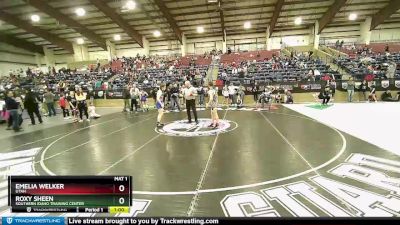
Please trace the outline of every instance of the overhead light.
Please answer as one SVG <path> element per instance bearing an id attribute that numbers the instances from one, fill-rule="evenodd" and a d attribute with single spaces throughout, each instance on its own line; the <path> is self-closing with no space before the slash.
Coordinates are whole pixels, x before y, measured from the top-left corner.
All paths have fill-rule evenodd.
<path id="1" fill-rule="evenodd" d="M 351 13 L 348 18 L 350 20 L 356 20 L 357 18 L 357 14 L 353 13 Z"/>
<path id="2" fill-rule="evenodd" d="M 76 15 L 79 16 L 84 16 L 86 13 L 85 9 L 81 8 L 77 8 L 75 11 Z"/>
<path id="3" fill-rule="evenodd" d="M 156 37 L 160 37 L 161 35 L 160 31 L 157 30 L 153 32 L 153 35 Z"/>
<path id="4" fill-rule="evenodd" d="M 296 25 L 300 25 L 302 22 L 302 18 L 301 17 L 297 17 L 294 22 L 295 22 Z"/>
<path id="5" fill-rule="evenodd" d="M 131 0 L 130 0 L 126 2 L 125 7 L 127 10 L 132 10 L 136 8 L 136 2 Z"/>
<path id="6" fill-rule="evenodd" d="M 208 0 L 208 3 L 214 3 L 218 2 L 218 0 Z"/>
<path id="7" fill-rule="evenodd" d="M 204 27 L 200 26 L 198 27 L 197 28 L 197 32 L 200 33 L 204 33 Z"/>
<path id="8" fill-rule="evenodd" d="M 244 24 L 244 28 L 247 29 L 251 28 L 251 22 L 250 21 L 246 21 Z"/>
<path id="9" fill-rule="evenodd" d="M 35 14 L 33 15 L 31 15 L 31 20 L 34 22 L 39 22 L 40 20 L 40 16 Z"/>
<path id="10" fill-rule="evenodd" d="M 116 41 L 120 41 L 121 39 L 121 35 L 117 34 L 114 35 L 114 40 Z"/>
<path id="11" fill-rule="evenodd" d="M 77 40 L 77 44 L 81 45 L 84 44 L 84 39 L 82 38 L 77 38 L 76 42 Z"/>

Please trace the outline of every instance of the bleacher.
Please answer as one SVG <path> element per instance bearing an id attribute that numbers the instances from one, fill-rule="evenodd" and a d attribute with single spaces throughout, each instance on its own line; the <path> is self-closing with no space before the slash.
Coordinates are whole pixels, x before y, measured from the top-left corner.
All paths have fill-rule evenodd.
<path id="1" fill-rule="evenodd" d="M 155 69 L 150 68 L 150 69 L 141 70 L 136 79 L 139 87 L 145 88 L 149 88 L 161 83 L 183 82 L 187 78 L 185 77 L 189 75 L 190 71 L 194 71 L 198 69 L 200 73 L 200 77 L 193 77 L 196 79 L 200 79 L 205 77 L 209 66 L 207 65 L 199 65 L 194 67 L 186 66 L 180 66 L 179 68 L 175 68 L 171 70 L 163 68 Z M 122 88 L 126 85 L 131 81 L 129 77 L 123 74 L 119 74 L 113 82 L 114 88 Z M 147 80 L 147 82 L 144 81 Z"/>
<path id="2" fill-rule="evenodd" d="M 77 85 L 81 86 L 85 88 L 94 88 L 96 82 L 100 83 L 108 81 L 112 76 L 112 72 L 78 72 L 74 73 L 58 73 L 54 76 L 48 76 L 44 78 L 46 82 L 51 88 L 55 89 L 56 84 L 57 84 L 61 81 L 67 83 L 71 86 Z"/>
<path id="3" fill-rule="evenodd" d="M 179 59 L 179 64 L 182 66 L 189 66 L 191 63 L 193 61 L 195 65 L 199 65 L 203 66 L 206 65 L 210 65 L 212 60 L 211 56 L 207 58 L 202 55 L 186 55 L 188 56 L 184 56 Z"/>
<path id="4" fill-rule="evenodd" d="M 111 63 L 111 69 L 117 74 L 112 81 L 113 87 L 116 88 L 122 88 L 133 81 L 137 83 L 139 87 L 148 88 L 156 85 L 160 83 L 183 82 L 187 76 L 191 76 L 196 79 L 200 79 L 206 76 L 207 71 L 211 62 L 211 58 L 205 58 L 199 55 L 193 55 L 177 58 L 171 58 L 167 60 L 162 60 L 162 64 L 153 63 L 148 60 L 141 60 L 135 61 L 135 58 L 124 58 L 125 63 L 120 59 L 113 60 Z M 126 74 L 127 71 L 135 71 L 136 76 L 134 78 Z M 200 76 L 193 76 L 198 69 Z"/>
<path id="5" fill-rule="evenodd" d="M 272 50 L 270 51 L 264 50 L 260 51 L 253 51 L 236 53 L 236 52 L 229 54 L 224 54 L 221 56 L 220 63 L 225 64 L 230 64 L 234 62 L 239 63 L 246 60 L 246 61 L 249 60 L 253 61 L 254 60 L 258 61 L 262 61 L 265 59 L 270 59 L 275 55 L 279 55 L 279 50 Z"/>
<path id="6" fill-rule="evenodd" d="M 349 45 L 351 44 L 346 44 L 341 48 L 337 48 L 337 50 L 342 52 L 348 54 L 350 58 L 354 58 L 357 53 L 361 50 L 366 47 L 370 49 L 373 54 L 376 54 L 381 53 L 381 54 L 385 53 L 385 48 L 387 44 L 389 47 L 389 52 L 392 53 L 399 53 L 400 51 L 400 42 L 394 42 L 392 43 L 370 43 L 369 45 L 361 44 Z M 336 47 L 333 45 L 329 45 L 329 47 L 334 48 Z"/>
<path id="7" fill-rule="evenodd" d="M 335 60 L 334 62 L 344 69 L 356 79 L 364 79 L 366 75 L 372 75 L 377 79 L 381 79 L 386 78 L 386 71 L 390 63 L 393 62 L 397 64 L 397 67 L 395 73 L 394 78 L 400 78 L 400 68 L 398 64 L 400 63 L 400 43 L 372 43 L 369 45 L 364 45 L 360 44 L 353 46 L 353 50 L 348 46 L 338 49 L 342 52 L 348 54 L 348 57 L 341 57 Z M 390 47 L 389 48 L 389 55 L 385 50 L 386 46 Z M 367 68 L 369 65 L 372 66 L 373 70 Z M 369 50 L 367 52 L 363 51 L 367 49 Z"/>
<path id="8" fill-rule="evenodd" d="M 400 53 L 393 53 L 389 55 L 381 54 L 372 54 L 366 57 L 357 57 L 353 58 L 347 57 L 342 57 L 334 61 L 344 69 L 350 74 L 357 79 L 364 79 L 365 76 L 371 74 L 375 76 L 378 79 L 386 78 L 386 70 L 390 62 L 393 62 L 397 64 L 397 66 L 394 78 L 400 78 L 400 66 L 399 68 L 400 60 Z M 371 65 L 375 69 L 372 71 L 368 69 L 367 65 Z"/>
<path id="9" fill-rule="evenodd" d="M 323 76 L 327 75 L 336 77 L 334 79 L 340 79 L 341 75 L 337 72 L 330 69 L 328 65 L 319 60 L 314 60 L 298 59 L 297 63 L 293 64 L 290 63 L 282 68 L 274 68 L 272 60 L 265 60 L 270 59 L 274 56 L 278 56 L 280 52 L 274 51 L 263 51 L 261 52 L 251 52 L 244 54 L 236 55 L 238 54 L 224 55 L 221 59 L 221 63 L 218 74 L 218 80 L 220 80 L 232 82 L 237 85 L 240 83 L 245 84 L 249 84 L 253 82 L 256 82 L 260 84 L 264 84 L 274 82 L 296 82 L 307 79 L 307 75 L 310 69 L 317 70 L 320 72 L 321 76 L 315 79 L 319 79 Z M 239 65 L 243 62 L 249 62 L 250 64 L 247 70 L 247 75 L 234 74 L 232 73 L 233 67 L 226 67 L 226 65 L 232 65 L 232 63 Z M 222 76 L 223 70 L 227 75 L 226 79 Z M 302 67 L 299 66 L 301 60 L 302 64 Z M 258 53 L 260 57 L 256 57 Z"/>

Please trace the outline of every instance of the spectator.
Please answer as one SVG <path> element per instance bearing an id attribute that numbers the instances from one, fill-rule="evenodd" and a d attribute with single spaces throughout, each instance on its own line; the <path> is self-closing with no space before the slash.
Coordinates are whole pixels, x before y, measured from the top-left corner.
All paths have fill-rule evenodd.
<path id="1" fill-rule="evenodd" d="M 33 92 L 29 89 L 25 97 L 24 104 L 25 109 L 27 109 L 28 114 L 31 120 L 31 124 L 33 125 L 37 124 L 35 122 L 34 114 L 36 115 L 38 119 L 40 124 L 42 124 L 43 123 L 42 118 L 39 112 L 39 107 L 37 98 Z"/>
<path id="2" fill-rule="evenodd" d="M 177 107 L 178 111 L 182 110 L 180 109 L 179 98 L 179 89 L 177 84 L 175 84 L 177 83 L 173 84 L 173 86 L 170 91 L 171 95 L 171 110 L 175 110 L 175 106 Z"/>
<path id="3" fill-rule="evenodd" d="M 389 102 L 395 102 L 399 101 L 399 94 L 400 92 L 398 92 L 396 98 L 393 98 L 391 93 L 390 90 L 386 90 L 381 96 L 382 101 Z"/>
<path id="4" fill-rule="evenodd" d="M 12 128 L 15 132 L 19 132 L 21 130 L 20 127 L 20 119 L 18 111 L 20 107 L 19 103 L 17 102 L 13 92 L 11 91 L 9 91 L 5 100 L 6 108 L 10 115 L 10 117 L 9 119 L 12 123 Z"/>
<path id="5" fill-rule="evenodd" d="M 68 106 L 69 104 L 65 96 L 63 95 L 65 94 L 61 94 L 59 101 L 59 105 L 62 110 L 64 119 L 69 119 L 70 117 L 69 111 L 68 108 L 69 108 Z"/>
<path id="6" fill-rule="evenodd" d="M 291 92 L 289 90 L 285 90 L 286 98 L 286 99 L 285 103 L 288 104 L 293 104 L 294 102 L 293 96 Z"/>
<path id="7" fill-rule="evenodd" d="M 229 104 L 234 104 L 234 103 L 236 99 L 235 100 L 235 96 L 236 90 L 235 92 L 236 87 L 232 85 L 234 84 L 230 83 L 228 87 L 229 99 Z"/>
<path id="8" fill-rule="evenodd" d="M 321 76 L 321 74 L 319 70 L 315 68 L 314 71 L 314 75 L 316 80 L 320 80 Z"/>
<path id="9" fill-rule="evenodd" d="M 335 48 L 338 49 L 340 45 L 340 43 L 338 39 L 335 44 Z"/>
<path id="10" fill-rule="evenodd" d="M 367 96 L 367 92 L 366 94 L 368 88 L 367 81 L 365 80 L 363 80 L 360 86 L 360 90 L 363 96 L 363 100 L 366 101 L 368 100 Z"/>
<path id="11" fill-rule="evenodd" d="M 376 91 L 376 86 L 371 82 L 369 86 L 370 86 L 369 88 L 370 90 L 368 100 L 369 103 L 372 99 L 372 101 L 377 102 Z"/>
<path id="12" fill-rule="evenodd" d="M 251 92 L 253 93 L 253 99 L 256 104 L 258 100 L 258 98 L 259 87 L 257 83 L 257 82 L 254 82 L 252 86 Z"/>
<path id="13" fill-rule="evenodd" d="M 223 104 L 229 104 L 229 96 L 230 98 L 229 94 L 229 90 L 227 85 L 225 85 L 222 90 L 222 94 L 224 98 L 224 100 Z"/>
<path id="14" fill-rule="evenodd" d="M 199 100 L 199 105 L 202 106 L 204 105 L 205 91 L 203 86 L 200 86 L 197 91 L 198 92 Z"/>
<path id="15" fill-rule="evenodd" d="M 271 95 L 272 93 L 267 86 L 264 90 L 259 96 L 257 107 L 258 109 L 259 107 L 264 108 L 265 106 L 265 104 L 269 104 L 271 100 Z"/>
<path id="16" fill-rule="evenodd" d="M 282 97 L 282 96 L 279 90 L 278 90 L 277 94 L 275 96 L 275 102 L 277 103 L 281 103 Z"/>
<path id="17" fill-rule="evenodd" d="M 56 111 L 54 105 L 55 99 L 55 95 L 51 92 L 52 91 L 47 89 L 44 95 L 44 101 L 46 104 L 48 111 L 48 116 L 51 117 L 52 115 L 56 116 Z"/>
<path id="18" fill-rule="evenodd" d="M 329 86 L 325 86 L 321 91 L 318 96 L 318 98 L 322 100 L 322 104 L 325 105 L 327 105 L 329 103 L 331 96 L 331 92 Z"/>
<path id="19" fill-rule="evenodd" d="M 332 101 L 335 95 L 336 89 L 336 81 L 334 80 L 329 80 L 328 83 L 331 91 L 332 99 Z"/>
<path id="20" fill-rule="evenodd" d="M 385 46 L 385 52 L 390 52 L 389 49 L 389 45 L 387 43 Z"/>
<path id="21" fill-rule="evenodd" d="M 88 108 L 86 100 L 86 93 L 83 92 L 82 88 L 79 88 L 77 92 L 75 94 L 75 100 L 76 98 L 79 114 L 80 119 L 79 122 L 83 122 L 83 114 L 85 114 L 88 123 L 89 121 L 90 123 L 90 119 L 88 113 Z"/>
<path id="22" fill-rule="evenodd" d="M 88 108 L 89 118 L 92 119 L 97 119 L 101 117 L 101 115 L 97 114 L 95 111 L 95 107 L 93 103 L 91 102 L 89 107 Z"/>
<path id="23" fill-rule="evenodd" d="M 157 122 L 157 127 L 161 127 L 165 125 L 162 123 L 162 119 L 164 112 L 164 102 L 163 98 L 164 92 L 166 88 L 166 86 L 165 84 L 161 84 L 156 94 L 156 102 L 155 100 L 156 107 L 158 111 Z"/>
<path id="24" fill-rule="evenodd" d="M 348 98 L 348 102 L 352 102 L 353 98 L 355 85 L 354 81 L 352 77 L 350 77 L 347 83 L 347 88 Z"/>
<path id="25" fill-rule="evenodd" d="M 245 89 L 243 85 L 241 83 L 240 85 L 237 89 L 237 98 L 236 103 L 238 108 L 242 107 L 244 103 Z"/>
<path id="26" fill-rule="evenodd" d="M 73 122 L 77 122 L 78 120 L 78 115 L 77 102 L 75 96 L 75 94 L 72 90 L 70 93 L 66 95 L 66 98 L 70 108 L 71 113 L 73 117 Z"/>
<path id="27" fill-rule="evenodd" d="M 130 100 L 131 102 L 130 89 L 128 85 L 123 89 L 122 96 L 124 100 L 124 107 L 122 112 L 128 112 L 130 109 Z"/>
<path id="28" fill-rule="evenodd" d="M 238 69 L 235 67 L 233 67 L 232 72 L 233 76 L 234 75 L 238 74 Z"/>

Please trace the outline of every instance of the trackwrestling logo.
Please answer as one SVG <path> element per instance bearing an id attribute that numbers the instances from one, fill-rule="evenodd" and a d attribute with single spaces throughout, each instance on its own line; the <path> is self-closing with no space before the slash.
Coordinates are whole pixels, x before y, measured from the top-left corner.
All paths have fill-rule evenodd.
<path id="1" fill-rule="evenodd" d="M 163 128 L 156 128 L 156 132 L 166 135 L 171 136 L 193 137 L 204 136 L 211 136 L 227 132 L 234 130 L 238 126 L 236 122 L 231 121 L 227 120 L 219 120 L 219 125 L 216 129 L 209 126 L 213 123 L 211 119 L 199 119 L 199 124 L 193 123 L 188 123 L 187 120 L 181 120 L 166 124 Z"/>

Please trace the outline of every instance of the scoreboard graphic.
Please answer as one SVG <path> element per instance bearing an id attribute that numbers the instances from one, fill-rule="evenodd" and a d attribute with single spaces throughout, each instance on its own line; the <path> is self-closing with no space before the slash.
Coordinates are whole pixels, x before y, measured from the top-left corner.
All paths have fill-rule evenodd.
<path id="1" fill-rule="evenodd" d="M 54 212 L 96 213 L 127 213 L 132 202 L 132 178 L 129 176 L 11 176 L 8 178 L 9 190 L 9 195 L 8 203 L 12 212 Z"/>

